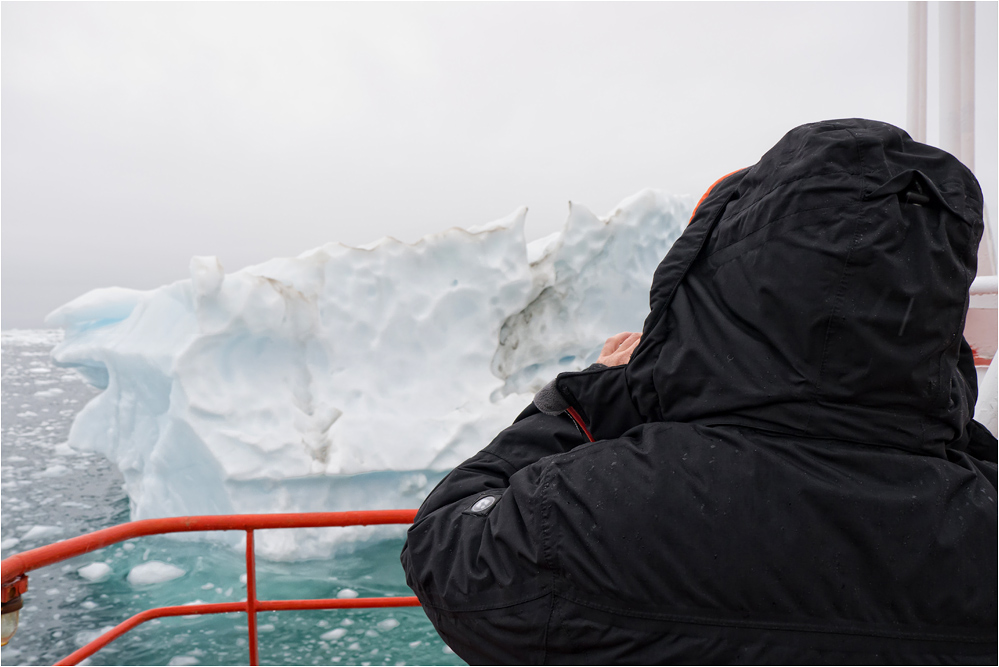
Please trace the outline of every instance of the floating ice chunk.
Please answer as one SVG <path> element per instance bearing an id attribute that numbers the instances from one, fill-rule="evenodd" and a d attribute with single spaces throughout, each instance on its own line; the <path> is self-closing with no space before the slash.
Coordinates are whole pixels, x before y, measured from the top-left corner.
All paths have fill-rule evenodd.
<path id="1" fill-rule="evenodd" d="M 361 649 L 361 645 L 357 642 L 355 642 L 350 644 L 347 648 L 348 648 L 348 650 L 356 651 Z"/>
<path id="2" fill-rule="evenodd" d="M 195 657 L 190 655 L 180 655 L 172 657 L 167 664 L 172 667 L 179 667 L 199 664 L 199 660 Z"/>
<path id="3" fill-rule="evenodd" d="M 337 594 L 337 598 L 342 599 L 348 599 L 357 598 L 359 594 L 357 591 L 349 588 L 345 588 L 340 590 Z"/>
<path id="4" fill-rule="evenodd" d="M 276 629 L 274 624 L 266 623 L 268 624 L 259 624 L 257 628 L 259 633 L 267 633 L 272 632 Z"/>
<path id="5" fill-rule="evenodd" d="M 20 541 L 28 541 L 46 539 L 50 539 L 63 533 L 63 529 L 58 526 L 37 525 L 30 527 L 22 537 Z"/>
<path id="6" fill-rule="evenodd" d="M 101 562 L 94 562 L 77 570 L 77 574 L 86 580 L 92 583 L 99 583 L 105 581 L 111 577 L 113 571 L 111 567 L 105 563 Z"/>
<path id="7" fill-rule="evenodd" d="M 50 347 L 63 340 L 63 330 L 17 329 L 4 330 L 0 334 L 0 340 L 3 346 L 24 347 L 46 346 Z"/>
<path id="8" fill-rule="evenodd" d="M 443 649 L 443 653 L 449 655 L 453 655 L 454 653 L 453 648 L 452 650 L 449 646 L 445 645 Z"/>
<path id="9" fill-rule="evenodd" d="M 91 610 L 97 608 L 98 604 L 92 601 L 88 600 L 82 602 L 81 605 L 84 609 Z"/>
<path id="10" fill-rule="evenodd" d="M 134 586 L 142 586 L 162 583 L 176 579 L 186 574 L 186 571 L 173 565 L 156 560 L 151 560 L 138 565 L 132 568 L 127 577 L 128 582 Z"/>
<path id="11" fill-rule="evenodd" d="M 353 625 L 354 625 L 355 622 L 350 618 L 346 618 L 341 621 L 340 625 L 345 627 L 349 627 Z"/>
<path id="12" fill-rule="evenodd" d="M 34 393 L 34 396 L 44 398 L 53 397 L 64 393 L 63 389 L 57 387 L 53 387 L 46 390 L 41 390 Z"/>
<path id="13" fill-rule="evenodd" d="M 55 455 L 60 456 L 79 456 L 80 452 L 70 446 L 68 442 L 64 442 L 56 445 L 53 451 Z"/>
<path id="14" fill-rule="evenodd" d="M 116 626 L 108 625 L 99 629 L 93 630 L 87 630 L 76 633 L 74 637 L 74 641 L 77 646 L 81 647 L 96 639 L 105 633 L 113 629 Z"/>
<path id="15" fill-rule="evenodd" d="M 383 632 L 391 630 L 399 626 L 400 622 L 393 618 L 389 618 L 381 621 L 376 624 L 376 627 Z"/>
<path id="16" fill-rule="evenodd" d="M 37 479 L 44 478 L 53 478 L 62 476 L 70 471 L 67 466 L 60 464 L 55 464 L 49 466 L 44 470 L 33 475 L 32 477 Z"/>
<path id="17" fill-rule="evenodd" d="M 408 646 L 411 648 L 415 648 L 423 644 L 421 640 L 415 640 L 417 641 L 409 642 Z"/>
<path id="18" fill-rule="evenodd" d="M 411 495 L 416 493 L 428 486 L 428 480 L 425 474 L 421 473 L 415 474 L 402 477 L 399 486 L 399 493 L 403 495 Z"/>
<path id="19" fill-rule="evenodd" d="M 348 632 L 346 628 L 337 628 L 324 633 L 320 637 L 321 640 L 331 641 L 338 640 L 345 636 Z"/>
<path id="20" fill-rule="evenodd" d="M 4 550 L 10 549 L 14 547 L 19 544 L 21 540 L 17 538 L 11 537 L 0 541 L 0 550 Z"/>

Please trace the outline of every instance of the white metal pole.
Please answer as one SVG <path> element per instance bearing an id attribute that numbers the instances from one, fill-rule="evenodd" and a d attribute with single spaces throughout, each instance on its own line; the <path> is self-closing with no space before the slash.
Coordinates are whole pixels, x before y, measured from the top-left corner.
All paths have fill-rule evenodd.
<path id="1" fill-rule="evenodd" d="M 974 418 L 983 425 L 995 436 L 999 430 L 997 426 L 997 375 L 999 371 L 997 364 L 998 356 L 993 358 L 981 383 L 975 410 Z"/>
<path id="2" fill-rule="evenodd" d="M 960 2 L 960 69 L 961 103 L 960 110 L 961 118 L 960 122 L 961 130 L 961 151 L 960 158 L 968 168 L 974 170 L 975 84 L 975 6 L 974 2 Z"/>
<path id="3" fill-rule="evenodd" d="M 940 64 L 939 73 L 940 147 L 954 155 L 974 171 L 975 111 L 975 9 L 974 2 L 939 2 Z M 978 255 L 978 275 L 994 275 L 997 271 L 992 227 L 986 211 L 986 227 Z"/>
<path id="4" fill-rule="evenodd" d="M 961 73 L 960 42 L 961 34 L 960 7 L 958 2 L 940 2 L 939 7 L 940 64 L 939 71 L 940 123 L 940 147 L 961 159 Z"/>
<path id="5" fill-rule="evenodd" d="M 908 82 L 907 129 L 914 140 L 921 142 L 926 142 L 927 74 L 927 1 L 911 0 L 908 4 Z"/>

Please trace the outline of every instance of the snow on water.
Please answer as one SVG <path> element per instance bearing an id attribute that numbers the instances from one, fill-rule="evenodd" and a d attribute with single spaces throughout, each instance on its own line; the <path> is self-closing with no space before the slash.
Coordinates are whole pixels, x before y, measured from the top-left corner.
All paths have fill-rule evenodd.
<path id="1" fill-rule="evenodd" d="M 408 245 L 388 238 L 358 249 L 332 243 L 294 258 L 280 258 L 226 275 L 216 258 L 193 258 L 188 279 L 148 291 L 110 288 L 91 291 L 50 314 L 48 323 L 65 328 L 65 338 L 52 352 L 57 365 L 73 368 L 102 391 L 74 421 L 68 441 L 74 449 L 104 453 L 122 471 L 133 519 L 192 514 L 317 511 L 417 507 L 436 481 L 449 469 L 482 447 L 526 406 L 532 393 L 560 371 L 583 368 L 596 358 L 605 337 L 622 330 L 640 330 L 648 309 L 648 291 L 654 270 L 687 221 L 694 201 L 647 190 L 628 199 L 604 219 L 574 204 L 563 232 L 526 244 L 523 210 L 495 223 L 470 230 L 451 229 Z M 313 558 L 327 555 L 336 539 L 357 539 L 386 530 L 357 529 L 353 532 L 324 530 L 266 531 L 258 539 L 260 554 L 272 558 Z M 40 474 L 56 476 L 65 472 L 54 466 Z"/>

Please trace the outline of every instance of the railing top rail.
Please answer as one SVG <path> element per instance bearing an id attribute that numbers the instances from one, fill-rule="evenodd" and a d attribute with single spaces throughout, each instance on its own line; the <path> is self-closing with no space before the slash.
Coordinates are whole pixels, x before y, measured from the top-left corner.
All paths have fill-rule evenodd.
<path id="1" fill-rule="evenodd" d="M 412 523 L 418 510 L 374 510 L 372 511 L 267 514 L 219 515 L 193 516 L 140 520 L 121 524 L 13 555 L 0 563 L 0 584 L 7 585 L 24 573 L 73 557 L 103 548 L 112 544 L 137 537 L 168 533 L 207 531 L 246 530 L 400 524 Z"/>
<path id="2" fill-rule="evenodd" d="M 993 275 L 989 276 L 977 276 L 973 281 L 970 288 L 970 293 L 974 295 L 981 294 L 995 294 L 999 289 L 999 277 Z"/>

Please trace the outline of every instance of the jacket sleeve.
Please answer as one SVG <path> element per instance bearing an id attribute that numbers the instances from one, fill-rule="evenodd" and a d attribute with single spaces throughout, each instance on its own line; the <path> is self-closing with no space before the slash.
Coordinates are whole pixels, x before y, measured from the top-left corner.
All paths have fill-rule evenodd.
<path id="1" fill-rule="evenodd" d="M 578 411 L 595 440 L 608 440 L 620 437 L 630 429 L 646 422 L 633 402 L 628 384 L 626 365 L 610 367 L 594 365 L 582 371 L 559 374 L 554 383 L 559 393 Z"/>
<path id="2" fill-rule="evenodd" d="M 409 531 L 401 556 L 408 582 L 441 636 L 460 657 L 471 663 L 533 663 L 542 659 L 550 603 L 551 579 L 542 531 L 545 485 L 545 457 L 569 451 L 584 441 L 568 417 L 541 414 L 532 404 L 486 448 L 451 472 L 426 499 Z"/>

